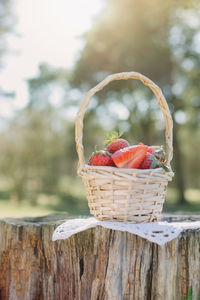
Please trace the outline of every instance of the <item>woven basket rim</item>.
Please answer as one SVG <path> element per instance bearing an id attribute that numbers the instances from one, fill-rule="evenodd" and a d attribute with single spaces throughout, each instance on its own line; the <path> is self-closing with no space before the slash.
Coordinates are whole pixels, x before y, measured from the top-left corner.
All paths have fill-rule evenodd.
<path id="1" fill-rule="evenodd" d="M 130 172 L 135 173 L 150 173 L 148 172 L 156 173 L 160 173 L 165 174 L 174 173 L 170 167 L 169 168 L 169 172 L 166 172 L 163 168 L 147 169 L 143 169 L 125 168 L 120 168 L 108 166 L 92 166 L 87 164 L 83 164 L 85 165 L 82 165 L 81 169 L 88 169 L 95 170 L 95 169 L 99 170 L 103 170 L 114 171 L 124 173 Z"/>

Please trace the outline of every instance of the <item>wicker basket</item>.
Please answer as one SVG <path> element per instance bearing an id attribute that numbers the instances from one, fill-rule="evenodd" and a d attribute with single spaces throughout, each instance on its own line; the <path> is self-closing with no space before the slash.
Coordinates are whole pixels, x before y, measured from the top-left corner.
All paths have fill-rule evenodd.
<path id="1" fill-rule="evenodd" d="M 97 219 L 137 223 L 144 222 L 155 222 L 160 218 L 165 197 L 168 181 L 172 180 L 173 174 L 170 165 L 173 153 L 172 142 L 172 120 L 168 106 L 160 88 L 149 79 L 141 74 L 134 72 L 125 72 L 114 74 L 107 77 L 101 82 L 87 93 L 81 105 L 76 118 L 76 143 L 79 160 L 78 169 L 78 175 L 82 177 L 85 187 L 90 211 Z M 165 121 L 166 129 L 166 162 L 171 172 L 165 172 L 162 168 L 142 170 L 140 169 L 127 169 L 111 167 L 97 166 L 90 166 L 85 163 L 84 154 L 84 148 L 82 143 L 83 131 L 83 120 L 85 112 L 93 95 L 105 87 L 109 83 L 114 80 L 124 80 L 129 78 L 138 79 L 151 89 L 157 98 L 159 108 L 162 110 Z"/>

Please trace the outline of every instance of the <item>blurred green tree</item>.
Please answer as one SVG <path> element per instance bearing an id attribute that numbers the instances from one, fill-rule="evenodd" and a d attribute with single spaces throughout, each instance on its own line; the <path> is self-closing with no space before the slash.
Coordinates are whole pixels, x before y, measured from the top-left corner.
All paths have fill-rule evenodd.
<path id="1" fill-rule="evenodd" d="M 0 162 L 3 173 L 11 183 L 12 197 L 18 203 L 28 191 L 28 198 L 34 198 L 38 193 L 55 194 L 59 183 L 60 176 L 64 173 L 67 166 L 66 162 L 67 152 L 65 143 L 66 129 L 66 125 L 58 109 L 56 109 L 50 100 L 51 91 L 52 87 L 50 83 L 54 82 L 53 87 L 58 89 L 62 81 L 60 78 L 66 75 L 63 70 L 52 69 L 46 65 L 41 65 L 37 79 L 29 79 L 30 99 L 29 104 L 9 122 L 9 126 L 2 134 L 1 142 L 2 154 Z"/>

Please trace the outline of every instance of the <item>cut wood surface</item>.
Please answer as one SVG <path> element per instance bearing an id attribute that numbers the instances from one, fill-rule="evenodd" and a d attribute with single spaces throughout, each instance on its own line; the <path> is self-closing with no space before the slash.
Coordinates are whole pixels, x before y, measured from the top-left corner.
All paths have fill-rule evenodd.
<path id="1" fill-rule="evenodd" d="M 8 219 L 0 220 L 0 300 L 98 300 L 144 300 L 185 300 L 191 290 L 193 294 L 192 300 L 200 300 L 200 230 L 189 230 L 181 233 L 179 237 L 163 246 L 159 246 L 133 234 L 106 229 L 99 226 L 77 234 L 68 239 L 54 242 L 51 241 L 53 230 L 69 217 L 62 215 L 54 215 L 38 218 Z M 178 222 L 199 220 L 200 216 L 179 216 L 171 215 L 165 217 L 165 220 Z"/>

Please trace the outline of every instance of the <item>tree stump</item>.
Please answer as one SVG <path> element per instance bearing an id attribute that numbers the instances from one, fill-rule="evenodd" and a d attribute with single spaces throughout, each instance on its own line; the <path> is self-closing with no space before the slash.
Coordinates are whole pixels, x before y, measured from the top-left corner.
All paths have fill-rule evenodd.
<path id="1" fill-rule="evenodd" d="M 98 227 L 79 233 L 65 240 L 53 242 L 51 241 L 53 230 L 68 217 L 62 216 L 53 216 L 48 217 L 19 219 L 5 219 L 0 221 L 0 300 L 7 300 L 96 300 L 129 300 L 183 300 L 187 299 L 200 300 L 200 230 L 191 230 L 181 233 L 179 237 L 163 246 L 159 246 L 139 237 L 129 233 L 111 230 Z M 198 216 L 169 216 L 164 219 L 170 221 L 199 220 Z M 188 298 L 188 294 L 192 292 L 194 297 Z"/>

